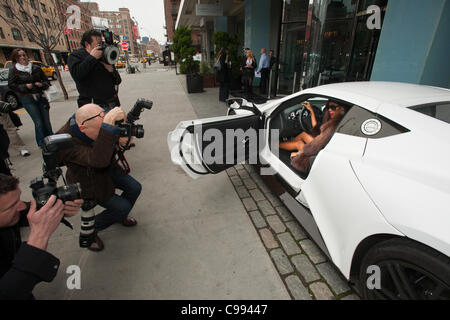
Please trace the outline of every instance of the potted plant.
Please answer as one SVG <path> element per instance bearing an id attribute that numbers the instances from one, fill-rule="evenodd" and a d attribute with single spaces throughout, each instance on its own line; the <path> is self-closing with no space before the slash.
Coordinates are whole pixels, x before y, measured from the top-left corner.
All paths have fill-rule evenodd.
<path id="1" fill-rule="evenodd" d="M 242 58 L 239 54 L 240 43 L 237 36 L 231 37 L 227 32 L 221 31 L 215 31 L 213 35 L 212 41 L 215 46 L 215 55 L 217 56 L 219 50 L 223 47 L 228 49 L 229 58 L 231 62 L 231 74 L 232 74 L 230 86 L 230 90 L 240 90 L 242 86 L 241 83 L 241 74 L 240 70 L 241 58 Z"/>
<path id="2" fill-rule="evenodd" d="M 193 57 L 196 52 L 196 48 L 192 46 L 191 29 L 184 26 L 181 26 L 176 30 L 174 35 L 172 49 L 175 54 L 175 58 L 177 62 L 180 66 L 180 73 L 186 74 L 187 88 L 188 93 L 196 93 L 203 92 L 203 77 L 199 73 L 199 61 L 194 61 Z"/>
<path id="3" fill-rule="evenodd" d="M 213 68 L 208 62 L 203 60 L 200 64 L 200 74 L 202 75 L 203 79 L 203 87 L 206 88 L 213 88 L 215 85 L 215 73 Z"/>

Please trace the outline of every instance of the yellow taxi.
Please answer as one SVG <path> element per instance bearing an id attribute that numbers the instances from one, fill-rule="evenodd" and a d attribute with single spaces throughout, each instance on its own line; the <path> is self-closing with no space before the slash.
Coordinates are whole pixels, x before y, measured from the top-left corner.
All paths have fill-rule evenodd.
<path id="1" fill-rule="evenodd" d="M 55 80 L 57 79 L 57 75 L 56 71 L 54 67 L 48 66 L 39 61 L 29 61 L 34 65 L 36 65 L 40 67 L 43 71 L 46 76 Z M 12 65 L 12 61 L 6 61 L 5 66 L 5 68 L 10 68 Z"/>
<path id="2" fill-rule="evenodd" d="M 115 65 L 116 68 L 124 68 L 125 66 L 125 62 L 121 61 L 118 61 Z"/>

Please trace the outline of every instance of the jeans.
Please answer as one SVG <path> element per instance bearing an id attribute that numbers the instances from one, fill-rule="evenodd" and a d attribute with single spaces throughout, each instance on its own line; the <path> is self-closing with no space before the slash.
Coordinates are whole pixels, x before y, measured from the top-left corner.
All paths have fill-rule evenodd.
<path id="1" fill-rule="evenodd" d="M 35 127 L 35 135 L 36 141 L 38 146 L 41 147 L 44 139 L 46 137 L 53 134 L 49 116 L 49 110 L 46 102 L 43 98 L 39 98 L 37 102 L 33 97 L 29 97 L 22 96 L 20 99 L 22 104 L 32 119 L 34 123 Z"/>
<path id="2" fill-rule="evenodd" d="M 118 168 L 110 168 L 110 174 L 113 180 L 115 187 L 123 191 L 120 196 L 115 194 L 104 202 L 98 204 L 106 209 L 106 210 L 95 216 L 95 230 L 100 231 L 105 229 L 115 223 L 121 222 L 126 218 L 127 218 L 141 192 L 141 184 L 128 174 L 124 175 Z"/>

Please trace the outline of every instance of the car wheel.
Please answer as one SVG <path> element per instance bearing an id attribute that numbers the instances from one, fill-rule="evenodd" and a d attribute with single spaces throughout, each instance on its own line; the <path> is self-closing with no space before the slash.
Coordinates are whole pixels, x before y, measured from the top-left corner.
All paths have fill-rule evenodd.
<path id="1" fill-rule="evenodd" d="M 13 94 L 8 94 L 5 100 L 13 106 L 13 110 L 14 110 L 18 109 L 19 103 L 19 101 L 17 97 Z"/>
<path id="2" fill-rule="evenodd" d="M 398 239 L 393 239 L 381 243 L 371 248 L 362 260 L 359 276 L 360 291 L 365 299 L 376 300 L 450 300 L 450 259 L 446 256 L 426 246 L 410 240 Z M 379 281 L 377 286 L 377 276 L 380 276 Z"/>
<path id="3" fill-rule="evenodd" d="M 54 73 L 53 73 L 51 78 L 53 79 L 51 80 L 57 80 L 57 75 L 55 71 Z"/>

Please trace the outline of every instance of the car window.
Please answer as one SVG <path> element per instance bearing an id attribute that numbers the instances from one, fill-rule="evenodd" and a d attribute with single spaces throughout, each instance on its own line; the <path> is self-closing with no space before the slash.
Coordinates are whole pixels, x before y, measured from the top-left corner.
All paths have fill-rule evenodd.
<path id="1" fill-rule="evenodd" d="M 434 104 L 422 106 L 411 107 L 411 109 L 421 113 L 428 116 L 432 117 L 450 124 L 450 102 L 446 102 L 444 103 Z"/>

